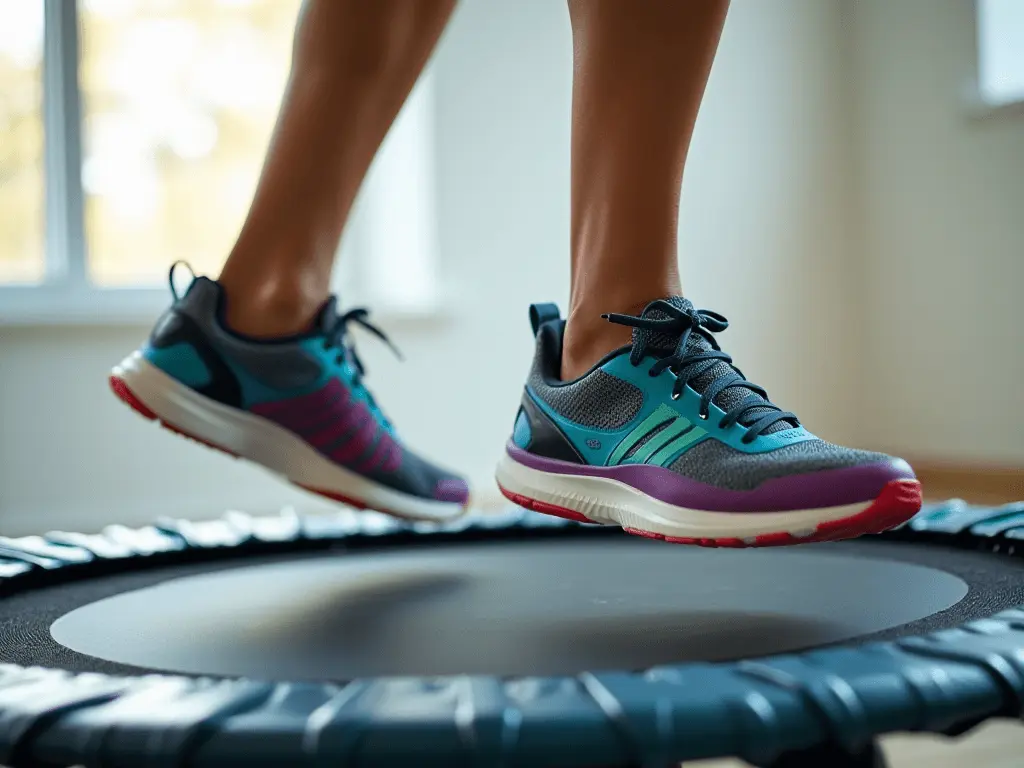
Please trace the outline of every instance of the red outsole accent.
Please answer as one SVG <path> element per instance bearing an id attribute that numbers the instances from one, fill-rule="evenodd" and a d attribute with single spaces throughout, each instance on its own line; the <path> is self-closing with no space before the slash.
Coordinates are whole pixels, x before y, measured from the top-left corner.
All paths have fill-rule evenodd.
<path id="1" fill-rule="evenodd" d="M 547 514 L 582 523 L 589 523 L 593 522 L 580 513 L 564 508 L 517 494 L 506 489 L 499 484 L 499 488 L 505 497 L 514 503 L 527 509 L 540 513 Z"/>
<path id="2" fill-rule="evenodd" d="M 111 375 L 108 381 L 113 392 L 120 400 L 146 419 L 157 422 L 162 427 L 173 433 L 235 458 L 240 457 L 230 450 L 191 433 L 161 419 L 136 396 L 121 378 Z M 370 509 L 399 518 L 409 517 L 376 505 L 370 507 L 366 502 L 337 493 L 316 488 L 293 482 L 292 484 L 306 491 L 360 510 Z M 463 509 L 469 507 L 467 502 Z"/>
<path id="3" fill-rule="evenodd" d="M 115 396 L 142 416 L 149 420 L 157 420 L 157 415 L 136 397 L 123 380 L 115 376 L 109 376 L 109 384 Z"/>
<path id="4" fill-rule="evenodd" d="M 367 504 L 363 501 L 334 492 L 320 489 L 298 483 L 291 483 L 306 491 L 329 499 L 352 507 L 358 510 L 363 510 L 368 509 Z M 395 513 L 389 512 L 388 510 L 378 509 L 379 511 L 394 515 Z"/>
<path id="5" fill-rule="evenodd" d="M 855 538 L 865 534 L 880 533 L 906 522 L 920 510 L 922 502 L 921 484 L 915 480 L 894 480 L 887 484 L 869 507 L 852 516 L 819 524 L 812 535 L 797 538 L 786 531 L 759 535 L 750 540 L 735 538 L 704 538 L 674 537 L 628 527 L 623 528 L 627 533 L 670 543 L 693 545 L 705 547 L 739 548 L 785 546 Z M 585 523 L 593 522 L 578 512 L 522 496 L 499 486 L 500 490 L 510 501 L 533 511 Z"/>

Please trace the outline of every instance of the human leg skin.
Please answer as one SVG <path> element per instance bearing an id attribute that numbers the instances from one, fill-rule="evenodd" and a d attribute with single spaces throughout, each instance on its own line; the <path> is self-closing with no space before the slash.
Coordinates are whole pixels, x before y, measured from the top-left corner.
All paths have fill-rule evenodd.
<path id="1" fill-rule="evenodd" d="M 227 321 L 233 328 L 250 336 L 275 336 L 294 333 L 306 328 L 328 297 L 330 277 L 343 228 L 371 161 L 420 74 L 452 12 L 456 0 L 306 0 L 296 30 L 292 69 L 277 123 L 250 210 L 219 279 L 227 295 Z"/>
<path id="2" fill-rule="evenodd" d="M 566 381 L 577 377 L 608 352 L 628 342 L 630 329 L 606 323 L 600 316 L 606 312 L 639 313 L 650 300 L 681 293 L 677 251 L 677 229 L 681 181 L 695 122 L 727 13 L 728 0 L 635 0 L 569 0 L 574 50 L 571 199 L 571 292 L 561 374 Z"/>

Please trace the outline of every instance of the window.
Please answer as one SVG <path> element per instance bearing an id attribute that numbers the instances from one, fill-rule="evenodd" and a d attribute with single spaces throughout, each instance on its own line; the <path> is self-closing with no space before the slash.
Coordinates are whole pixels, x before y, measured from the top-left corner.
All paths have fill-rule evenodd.
<path id="1" fill-rule="evenodd" d="M 999 107 L 1024 101 L 1024 3 L 1019 0 L 977 0 L 978 20 L 979 89 L 982 100 L 990 107 Z"/>
<path id="2" fill-rule="evenodd" d="M 43 29 L 43 7 L 41 3 L 21 0 L 0 0 L 0 283 L 32 283 L 41 280 L 45 269 L 44 246 L 44 189 L 42 71 Z"/>
<path id="3" fill-rule="evenodd" d="M 166 277 L 169 264 L 184 257 L 199 273 L 217 273 L 243 221 L 262 166 L 288 74 L 294 28 L 301 0 L 0 0 L 0 322 L 148 319 L 167 303 Z M 341 271 L 346 302 L 367 300 L 404 312 L 431 311 L 435 298 L 430 75 L 417 86 L 374 164 L 345 239 Z"/>
<path id="4" fill-rule="evenodd" d="M 89 278 L 98 286 L 120 286 L 163 281 L 167 266 L 185 254 L 198 272 L 216 272 L 242 223 L 261 165 L 287 77 L 293 28 L 300 0 L 249 0 L 245 2 L 80 0 L 80 71 L 83 152 L 82 177 Z"/>

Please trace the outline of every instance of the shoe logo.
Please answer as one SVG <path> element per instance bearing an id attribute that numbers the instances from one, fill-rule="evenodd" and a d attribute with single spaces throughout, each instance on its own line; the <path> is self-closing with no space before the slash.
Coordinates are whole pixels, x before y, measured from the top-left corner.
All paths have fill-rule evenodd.
<path id="1" fill-rule="evenodd" d="M 591 438 L 591 439 L 586 440 L 586 445 L 590 448 L 594 450 L 599 450 L 601 447 L 601 443 L 599 440 Z"/>

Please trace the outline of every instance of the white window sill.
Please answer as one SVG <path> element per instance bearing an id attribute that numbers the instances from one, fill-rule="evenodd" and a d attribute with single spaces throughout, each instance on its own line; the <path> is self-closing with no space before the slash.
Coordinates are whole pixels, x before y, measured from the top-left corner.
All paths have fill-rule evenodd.
<path id="1" fill-rule="evenodd" d="M 62 327 L 145 326 L 152 325 L 173 300 L 166 287 L 138 288 L 97 288 L 53 286 L 0 286 L 0 328 L 21 327 Z M 414 304 L 374 301 L 369 303 L 372 320 L 383 325 L 434 322 L 443 322 L 451 318 L 449 307 L 454 305 L 449 301 L 441 300 L 446 291 L 440 291 L 435 299 Z"/>
<path id="2" fill-rule="evenodd" d="M 13 286 L 0 288 L 0 326 L 127 325 L 153 323 L 169 303 L 170 296 L 166 288 L 136 288 L 114 289 L 43 285 L 39 286 Z"/>
<path id="3" fill-rule="evenodd" d="M 1010 98 L 995 100 L 986 97 L 975 83 L 966 89 L 966 110 L 969 117 L 975 120 L 984 120 L 1024 116 L 1024 93 L 1016 98 Z"/>

